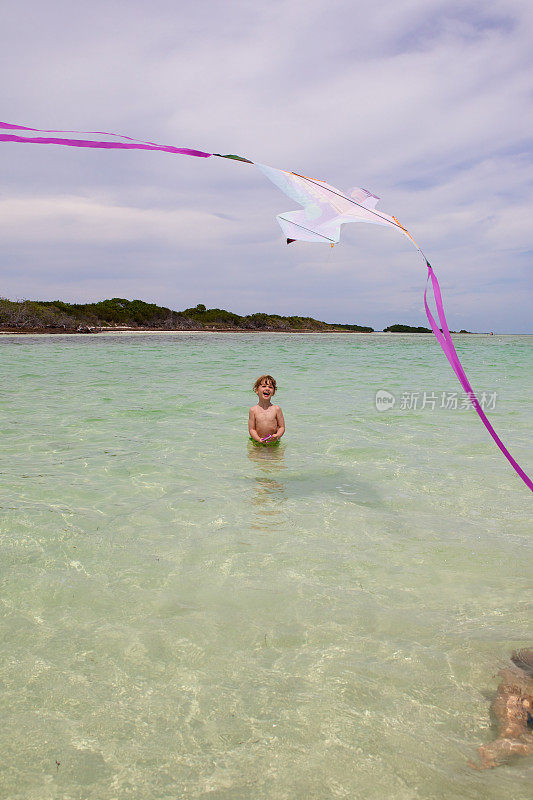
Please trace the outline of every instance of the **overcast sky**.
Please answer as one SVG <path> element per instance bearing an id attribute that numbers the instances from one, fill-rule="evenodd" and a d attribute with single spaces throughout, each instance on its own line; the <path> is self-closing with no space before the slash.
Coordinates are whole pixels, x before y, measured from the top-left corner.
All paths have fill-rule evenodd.
<path id="1" fill-rule="evenodd" d="M 382 198 L 378 208 L 397 217 L 420 243 L 440 279 L 452 328 L 532 333 L 533 204 L 531 195 L 532 69 L 533 16 L 529 0 L 393 0 L 269 0 L 268 4 L 243 0 L 142 0 L 75 2 L 29 0 L 23 4 L 5 3 L 0 11 L 2 120 L 40 128 L 106 130 L 166 144 L 245 156 L 253 160 L 319 178 L 341 188 L 363 186 Z M 116 296 L 141 299 L 180 309 L 202 302 L 244 314 L 257 311 L 310 315 L 329 321 L 355 322 L 379 329 L 396 321 L 425 325 L 422 297 L 427 273 L 421 258 L 404 237 L 381 226 L 345 225 L 339 246 L 298 243 L 286 246 L 274 215 L 297 208 L 252 166 L 222 159 L 198 159 L 155 152 L 100 151 L 1 143 L 0 148 L 0 294 L 9 298 L 56 299 L 84 302 Z"/>

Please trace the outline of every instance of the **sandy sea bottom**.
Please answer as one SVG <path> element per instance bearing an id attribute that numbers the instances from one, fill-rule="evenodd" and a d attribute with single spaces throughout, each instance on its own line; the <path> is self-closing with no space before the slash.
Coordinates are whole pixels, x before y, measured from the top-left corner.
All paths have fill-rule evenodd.
<path id="1" fill-rule="evenodd" d="M 531 497 L 489 438 L 472 410 L 440 407 L 459 388 L 432 336 L 342 335 L 104 334 L 91 337 L 0 337 L 2 464 L 1 539 L 1 796 L 15 800 L 109 800 L 113 798 L 247 800 L 351 798 L 524 800 L 531 797 L 533 757 L 487 772 L 475 772 L 466 763 L 492 735 L 489 707 L 497 682 L 493 676 L 514 647 L 531 644 Z M 460 337 L 456 342 L 475 388 L 498 397 L 490 418 L 526 472 L 533 464 L 527 442 L 533 377 L 531 337 Z M 254 400 L 249 386 L 263 370 L 275 375 L 288 426 L 282 447 L 254 449 L 247 441 L 247 408 Z M 378 412 L 373 400 L 381 388 L 396 396 L 394 407 Z"/>

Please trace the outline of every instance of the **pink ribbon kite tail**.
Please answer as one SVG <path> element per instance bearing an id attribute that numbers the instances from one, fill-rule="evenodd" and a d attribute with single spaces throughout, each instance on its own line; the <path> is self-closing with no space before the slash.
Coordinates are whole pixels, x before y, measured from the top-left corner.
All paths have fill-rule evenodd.
<path id="1" fill-rule="evenodd" d="M 440 288 L 438 281 L 429 262 L 425 258 L 428 271 L 428 277 L 424 297 L 424 302 L 427 318 L 438 341 L 460 383 L 485 427 L 496 444 L 513 468 L 529 489 L 533 492 L 533 482 L 512 456 L 493 428 L 478 400 L 467 378 L 452 341 L 444 310 Z M 434 298 L 442 331 L 437 325 L 427 303 L 427 291 L 430 280 L 432 286 Z"/>
<path id="2" fill-rule="evenodd" d="M 96 135 L 129 140 L 127 141 L 99 140 L 82 138 L 46 136 L 31 136 L 13 133 L 0 133 L 0 141 L 20 143 L 53 144 L 73 147 L 103 149 L 152 150 L 205 158 L 210 158 L 213 154 L 198 150 L 187 148 L 180 148 L 169 145 L 162 145 L 155 143 L 136 139 L 118 134 L 96 131 L 87 132 L 79 131 L 48 130 L 24 127 L 0 121 L 0 129 L 11 131 L 15 130 L 23 132 L 29 131 L 44 134 L 50 133 L 75 134 L 82 136 L 92 136 Z"/>

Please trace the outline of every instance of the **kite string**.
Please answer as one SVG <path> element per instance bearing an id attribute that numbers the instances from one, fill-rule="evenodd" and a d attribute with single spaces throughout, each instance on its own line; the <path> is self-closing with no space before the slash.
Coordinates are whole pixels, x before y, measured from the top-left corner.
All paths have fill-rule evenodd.
<path id="1" fill-rule="evenodd" d="M 444 310 L 440 288 L 438 281 L 429 262 L 425 258 L 428 271 L 428 275 L 424 298 L 424 303 L 427 317 L 433 331 L 453 370 L 481 420 L 496 444 L 513 468 L 529 489 L 533 492 L 533 482 L 512 456 L 499 437 L 486 415 L 467 378 L 452 341 Z M 427 298 L 428 285 L 431 280 L 431 283 L 439 320 L 442 327 L 442 332 L 438 327 L 428 305 Z"/>

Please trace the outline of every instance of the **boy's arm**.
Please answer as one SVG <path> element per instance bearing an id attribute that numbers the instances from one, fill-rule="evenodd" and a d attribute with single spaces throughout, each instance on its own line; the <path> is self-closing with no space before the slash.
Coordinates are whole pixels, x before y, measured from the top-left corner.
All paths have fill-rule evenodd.
<path id="1" fill-rule="evenodd" d="M 281 408 L 278 406 L 276 414 L 276 419 L 278 427 L 277 431 L 272 438 L 279 439 L 284 434 L 285 430 L 285 424 L 283 414 Z"/>
<path id="2" fill-rule="evenodd" d="M 249 420 L 248 427 L 250 436 L 256 441 L 260 442 L 261 440 L 255 428 L 255 412 L 253 406 L 249 412 Z"/>

